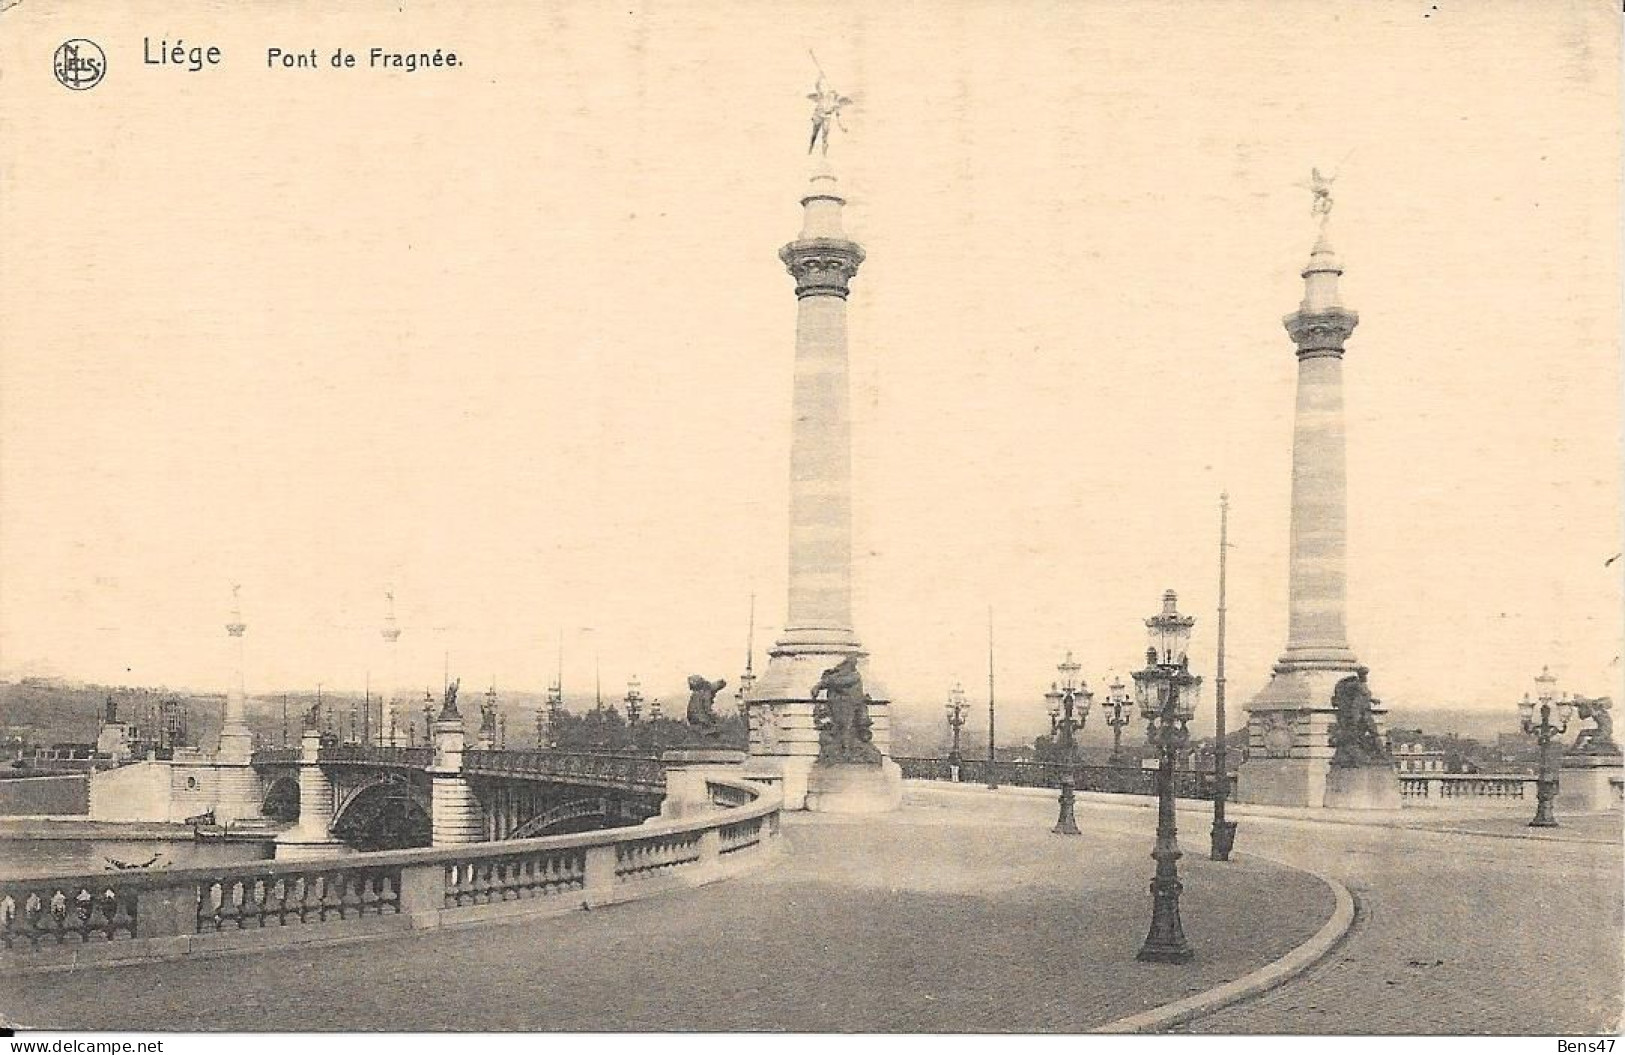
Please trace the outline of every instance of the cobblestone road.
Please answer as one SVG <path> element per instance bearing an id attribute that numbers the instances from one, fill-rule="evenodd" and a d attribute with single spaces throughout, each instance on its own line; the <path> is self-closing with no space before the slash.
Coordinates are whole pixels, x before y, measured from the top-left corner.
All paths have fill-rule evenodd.
<path id="1" fill-rule="evenodd" d="M 1275 959 L 1313 934 L 1332 912 L 1333 895 L 1311 876 L 1254 860 L 1219 866 L 1193 855 L 1184 860 L 1186 928 L 1200 958 L 1186 967 L 1135 963 L 1149 914 L 1150 815 L 1083 817 L 1089 833 L 1076 839 L 1050 835 L 1054 805 L 1044 800 L 987 795 L 974 803 L 912 790 L 905 811 L 878 819 L 789 816 L 785 858 L 753 875 L 702 889 L 559 918 L 417 934 L 388 940 L 220 959 L 0 978 L 0 1014 L 30 1026 L 80 1029 L 259 1030 L 512 1030 L 1077 1031 L 1210 988 Z"/>
<path id="2" fill-rule="evenodd" d="M 1619 1031 L 1625 991 L 1625 961 L 1620 823 L 1617 817 L 1574 818 L 1557 832 L 1536 833 L 1538 838 L 1489 837 L 1416 831 L 1385 831 L 1342 825 L 1243 823 L 1239 846 L 1315 868 L 1346 883 L 1357 899 L 1356 925 L 1347 940 L 1317 968 L 1272 992 L 1198 1020 L 1186 1028 L 1206 1033 L 1611 1034 Z M 1439 823 L 1506 836 L 1524 831 L 1517 820 L 1496 819 Z"/>

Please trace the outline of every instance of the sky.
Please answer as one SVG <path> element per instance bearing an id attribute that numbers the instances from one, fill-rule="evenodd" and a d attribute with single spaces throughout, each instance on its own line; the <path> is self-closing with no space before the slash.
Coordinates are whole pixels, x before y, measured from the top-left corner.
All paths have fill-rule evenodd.
<path id="1" fill-rule="evenodd" d="M 1546 663 L 1576 693 L 1612 693 L 1620 676 L 1620 552 L 1619 38 L 1607 3 L 664 4 L 225 6 L 85 3 L 63 12 L 24 4 L 0 15 L 0 182 L 0 672 L 212 689 L 229 679 L 231 585 L 240 583 L 249 694 L 377 683 L 387 586 L 403 628 L 396 680 L 541 688 L 558 660 L 573 691 L 638 675 L 649 695 L 680 698 L 687 674 L 738 677 L 754 593 L 756 666 L 784 618 L 790 375 L 797 301 L 775 252 L 799 230 L 813 59 L 854 102 L 829 154 L 847 195 L 846 226 L 869 252 L 848 302 L 855 419 L 856 622 L 875 678 L 911 714 L 938 708 L 956 679 L 985 700 L 990 608 L 1003 720 L 1038 728 L 1054 664 L 1072 648 L 1092 683 L 1135 666 L 1164 588 L 1197 617 L 1192 666 L 1214 673 L 1219 493 L 1231 494 L 1227 670 L 1232 705 L 1256 693 L 1285 642 L 1290 451 L 1296 363 L 1280 318 L 1296 308 L 1315 227 L 1304 186 L 1312 165 L 1337 175 L 1329 236 L 1344 264 L 1344 301 L 1362 320 L 1347 347 L 1350 641 L 1388 704 L 1505 710 Z M 69 93 L 51 79 L 49 53 L 71 35 L 102 42 L 110 74 L 95 90 Z M 219 45 L 224 62 L 197 73 L 143 65 L 142 35 Z M 458 52 L 461 67 L 408 73 L 365 69 L 370 46 Z M 268 48 L 359 51 L 362 69 L 267 70 Z"/>

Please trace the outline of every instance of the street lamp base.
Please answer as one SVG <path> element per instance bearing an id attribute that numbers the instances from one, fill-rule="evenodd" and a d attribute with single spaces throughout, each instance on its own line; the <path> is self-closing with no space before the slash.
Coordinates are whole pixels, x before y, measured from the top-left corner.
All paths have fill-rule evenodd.
<path id="1" fill-rule="evenodd" d="M 1052 833 L 1063 835 L 1081 835 L 1081 831 L 1074 820 L 1063 818 L 1052 829 Z"/>
<path id="2" fill-rule="evenodd" d="M 1182 964 L 1191 962 L 1194 958 L 1194 952 L 1188 944 L 1169 945 L 1165 944 L 1154 945 L 1148 942 L 1137 953 L 1136 959 L 1141 962 L 1156 962 Z"/>
<path id="3" fill-rule="evenodd" d="M 1210 859 L 1216 861 L 1229 861 L 1234 845 L 1238 821 L 1214 821 L 1211 832 L 1211 848 Z"/>
<path id="4" fill-rule="evenodd" d="M 1531 820 L 1527 826 L 1541 828 L 1553 828 L 1561 826 L 1554 818 L 1537 816 L 1535 819 Z"/>

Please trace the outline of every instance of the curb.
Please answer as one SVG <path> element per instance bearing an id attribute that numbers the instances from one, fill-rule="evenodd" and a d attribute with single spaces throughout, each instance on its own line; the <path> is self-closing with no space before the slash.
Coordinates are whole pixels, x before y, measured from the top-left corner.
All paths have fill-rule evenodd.
<path id="1" fill-rule="evenodd" d="M 1332 916 L 1311 938 L 1276 960 L 1236 980 L 1184 999 L 1092 1028 L 1088 1032 L 1094 1034 L 1125 1034 L 1158 1032 L 1276 988 L 1302 974 L 1324 959 L 1346 936 L 1355 920 L 1354 898 L 1345 886 L 1328 876 L 1263 855 L 1247 854 L 1253 858 L 1314 876 L 1330 888 L 1336 900 Z"/>

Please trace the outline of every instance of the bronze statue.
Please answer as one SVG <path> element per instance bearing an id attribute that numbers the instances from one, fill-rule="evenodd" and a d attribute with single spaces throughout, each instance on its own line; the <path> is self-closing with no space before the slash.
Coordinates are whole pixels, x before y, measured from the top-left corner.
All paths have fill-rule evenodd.
<path id="1" fill-rule="evenodd" d="M 882 757 L 872 743 L 871 721 L 868 712 L 869 697 L 864 692 L 856 655 L 849 655 L 835 666 L 825 670 L 810 694 L 815 702 L 814 721 L 820 732 L 820 762 L 841 762 L 879 765 Z M 819 700 L 819 693 L 826 693 L 825 699 Z"/>
<path id="2" fill-rule="evenodd" d="M 697 728 L 709 739 L 717 739 L 721 737 L 720 720 L 714 710 L 714 698 L 727 686 L 726 678 L 713 682 L 699 675 L 689 675 L 688 686 L 691 692 L 687 707 L 686 718 L 688 724 Z"/>
<path id="3" fill-rule="evenodd" d="M 304 713 L 303 728 L 308 731 L 321 731 L 321 724 L 322 706 L 319 700 L 309 707 Z"/>
<path id="4" fill-rule="evenodd" d="M 821 143 L 823 155 L 828 155 L 830 123 L 836 124 L 843 132 L 847 132 L 840 115 L 842 108 L 855 102 L 852 98 L 842 95 L 828 85 L 827 79 L 815 56 L 809 51 L 818 70 L 818 76 L 814 91 L 806 97 L 814 103 L 812 118 L 812 130 L 808 148 L 808 155 Z"/>
<path id="5" fill-rule="evenodd" d="M 1333 693 L 1333 703 L 1337 713 L 1336 721 L 1330 732 L 1329 743 L 1336 750 L 1330 765 L 1336 768 L 1357 768 L 1365 766 L 1391 764 L 1391 756 L 1378 728 L 1373 713 L 1374 700 L 1366 683 L 1366 673 L 1363 667 L 1357 674 L 1344 678 L 1337 683 Z"/>
<path id="6" fill-rule="evenodd" d="M 454 679 L 445 688 L 442 708 L 438 717 L 439 721 L 455 720 L 461 718 L 456 702 L 460 684 L 460 679 Z"/>
<path id="7" fill-rule="evenodd" d="M 1335 174 L 1329 178 L 1322 176 L 1318 168 L 1312 168 L 1311 182 L 1306 186 L 1314 196 L 1311 207 L 1311 215 L 1317 217 L 1324 223 L 1331 213 L 1334 202 L 1331 194 L 1332 186 L 1336 178 Z"/>
<path id="8" fill-rule="evenodd" d="M 1612 736 L 1611 697 L 1593 699 L 1578 699 L 1574 700 L 1578 715 L 1583 720 L 1590 719 L 1595 725 L 1581 730 L 1571 750 L 1575 753 L 1600 754 L 1620 754 L 1620 748 Z"/>

